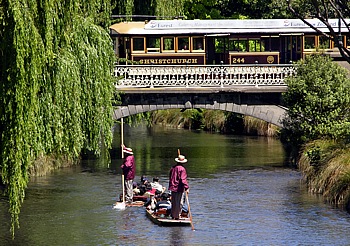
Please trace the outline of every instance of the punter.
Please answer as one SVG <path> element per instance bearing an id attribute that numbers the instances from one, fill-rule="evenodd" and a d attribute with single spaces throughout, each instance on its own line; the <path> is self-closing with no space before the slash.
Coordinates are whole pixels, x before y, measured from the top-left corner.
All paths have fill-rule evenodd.
<path id="1" fill-rule="evenodd" d="M 172 218 L 177 220 L 179 219 L 183 204 L 183 198 L 184 192 L 189 192 L 189 187 L 187 179 L 187 173 L 184 164 L 187 163 L 187 159 L 183 155 L 179 155 L 176 159 L 175 157 L 176 164 L 171 168 L 169 175 L 169 189 L 171 192 L 171 214 Z"/>
<path id="2" fill-rule="evenodd" d="M 125 199 L 127 203 L 132 203 L 133 201 L 133 181 L 135 177 L 135 160 L 133 154 L 133 152 L 131 148 L 127 148 L 126 146 L 122 145 L 123 151 L 125 155 L 125 157 L 122 165 L 121 166 L 125 179 L 124 183 L 125 189 Z"/>

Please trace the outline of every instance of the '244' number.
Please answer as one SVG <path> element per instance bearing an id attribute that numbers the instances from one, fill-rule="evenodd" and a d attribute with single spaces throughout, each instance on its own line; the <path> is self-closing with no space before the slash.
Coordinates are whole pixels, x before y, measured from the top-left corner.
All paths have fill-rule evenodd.
<path id="1" fill-rule="evenodd" d="M 243 58 L 233 58 L 232 61 L 232 63 L 245 63 L 245 59 Z"/>

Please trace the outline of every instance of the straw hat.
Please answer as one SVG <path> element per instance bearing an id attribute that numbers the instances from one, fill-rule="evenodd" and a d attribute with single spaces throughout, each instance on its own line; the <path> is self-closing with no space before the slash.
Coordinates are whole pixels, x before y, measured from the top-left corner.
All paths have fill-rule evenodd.
<path id="1" fill-rule="evenodd" d="M 184 155 L 179 155 L 176 159 L 175 157 L 175 161 L 179 163 L 186 163 L 187 161 L 187 160 Z"/>
<path id="2" fill-rule="evenodd" d="M 131 148 L 124 147 L 123 150 L 123 152 L 129 154 L 133 155 L 133 152 Z"/>

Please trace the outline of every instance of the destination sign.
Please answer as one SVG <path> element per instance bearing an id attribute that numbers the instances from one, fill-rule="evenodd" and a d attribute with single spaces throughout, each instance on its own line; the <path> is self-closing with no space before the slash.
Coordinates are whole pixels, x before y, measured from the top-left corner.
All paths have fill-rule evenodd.
<path id="1" fill-rule="evenodd" d="M 133 61 L 138 61 L 140 64 L 145 65 L 153 65 L 151 64 L 158 65 L 182 65 L 186 64 L 190 65 L 199 64 L 204 64 L 204 56 L 187 56 L 185 57 L 175 56 L 157 57 L 145 56 L 133 56 Z"/>
<path id="2" fill-rule="evenodd" d="M 151 20 L 145 25 L 145 29 L 161 30 L 178 29 L 191 29 L 195 28 L 199 29 L 216 28 L 224 29 L 241 28 L 260 28 L 264 29 L 283 28 L 293 28 L 297 27 L 302 28 L 302 27 L 309 28 L 309 26 L 299 19 L 266 19 L 262 20 L 258 19 L 244 20 L 227 20 L 221 19 L 223 20 Z M 306 21 L 311 25 L 318 28 L 327 27 L 324 23 L 317 19 L 307 19 Z M 338 19 L 329 19 L 328 22 L 333 28 L 338 27 L 339 23 Z M 346 28 L 346 25 L 342 22 L 340 26 Z M 348 19 L 345 20 L 348 21 Z"/>

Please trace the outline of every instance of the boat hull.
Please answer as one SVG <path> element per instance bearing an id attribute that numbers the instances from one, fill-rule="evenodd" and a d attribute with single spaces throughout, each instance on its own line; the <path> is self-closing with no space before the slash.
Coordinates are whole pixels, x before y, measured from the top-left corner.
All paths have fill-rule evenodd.
<path id="1" fill-rule="evenodd" d="M 148 197 L 144 196 L 134 195 L 133 198 L 133 203 L 130 204 L 126 203 L 126 206 L 129 207 L 141 207 L 145 205 L 143 204 L 147 201 Z M 122 193 L 120 196 L 120 202 L 122 202 Z"/>
<path id="2" fill-rule="evenodd" d="M 191 226 L 191 223 L 190 218 L 180 218 L 177 220 L 167 217 L 163 217 L 156 215 L 150 210 L 146 209 L 146 214 L 147 216 L 152 222 L 161 226 Z"/>

